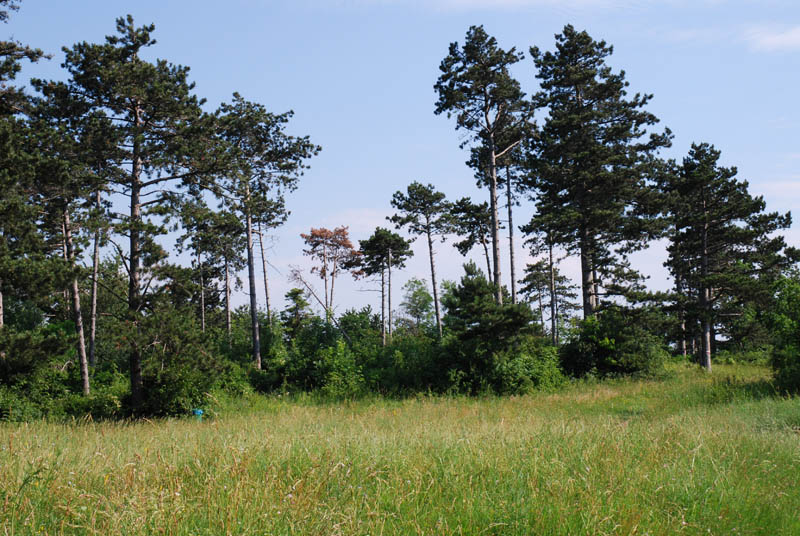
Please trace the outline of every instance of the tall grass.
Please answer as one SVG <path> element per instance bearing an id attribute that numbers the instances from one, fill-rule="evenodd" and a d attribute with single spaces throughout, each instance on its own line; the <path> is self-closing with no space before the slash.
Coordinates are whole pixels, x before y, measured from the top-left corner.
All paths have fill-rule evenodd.
<path id="1" fill-rule="evenodd" d="M 320 534 L 800 534 L 800 400 L 775 397 L 765 368 L 722 366 L 711 376 L 683 367 L 663 381 L 617 381 L 575 385 L 559 393 L 507 398 L 429 398 L 365 401 L 333 405 L 274 398 L 253 398 L 228 407 L 204 423 L 189 419 L 130 423 L 39 423 L 0 425 L 0 534 L 139 534 L 206 535 Z"/>

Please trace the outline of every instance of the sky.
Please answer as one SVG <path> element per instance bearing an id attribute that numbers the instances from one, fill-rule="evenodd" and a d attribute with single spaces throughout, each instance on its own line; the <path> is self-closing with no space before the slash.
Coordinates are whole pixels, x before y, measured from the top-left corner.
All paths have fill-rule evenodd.
<path id="1" fill-rule="evenodd" d="M 277 113 L 294 110 L 288 133 L 307 136 L 323 147 L 286 201 L 291 214 L 286 224 L 270 236 L 268 253 L 271 300 L 280 310 L 285 292 L 295 285 L 287 279 L 291 265 L 310 269 L 299 234 L 313 227 L 348 226 L 354 243 L 367 238 L 377 226 L 390 227 L 391 195 L 414 181 L 432 184 L 452 200 L 469 194 L 476 202 L 488 201 L 488 192 L 477 189 L 466 162 L 469 151 L 458 148 L 464 135 L 451 119 L 433 114 L 436 97 L 433 87 L 450 42 L 462 42 L 470 25 L 483 25 L 505 50 L 514 47 L 527 55 L 513 70 L 528 95 L 538 90 L 529 49 L 553 50 L 556 35 L 568 23 L 615 47 L 608 62 L 615 71 L 624 70 L 632 91 L 655 95 L 647 108 L 674 132 L 673 146 L 661 155 L 681 160 L 693 142 L 709 142 L 722 152 L 721 165 L 738 167 L 740 179 L 749 180 L 752 194 L 764 196 L 769 211 L 787 212 L 800 204 L 800 106 L 796 105 L 800 78 L 800 2 L 791 0 L 249 0 L 208 1 L 24 0 L 0 33 L 54 55 L 52 60 L 25 67 L 18 79 L 64 79 L 62 47 L 82 41 L 99 43 L 115 31 L 115 18 L 131 13 L 138 25 L 154 23 L 157 43 L 148 54 L 189 67 L 196 93 L 211 112 L 237 92 Z M 336 281 L 336 312 L 369 304 L 379 309 L 378 285 L 343 275 Z M 663 242 L 633 256 L 633 265 L 649 277 L 648 286 L 658 290 L 670 288 Z M 394 305 L 401 301 L 400 286 L 412 276 L 431 280 L 426 245 L 421 239 L 414 243 L 415 256 L 395 276 Z M 436 246 L 437 278 L 458 280 L 465 259 L 452 247 L 452 238 Z M 516 231 L 516 278 L 530 259 Z M 533 202 L 524 200 L 513 216 L 516 224 L 524 224 L 533 213 Z M 504 282 L 509 285 L 508 246 L 504 239 L 501 266 Z M 797 223 L 785 233 L 789 245 L 800 246 L 800 227 Z M 577 259 L 566 259 L 563 269 L 579 283 Z M 234 303 L 244 304 L 248 296 L 238 291 Z M 259 277 L 259 301 L 263 308 L 263 287 Z M 484 266 L 479 250 L 471 257 Z"/>

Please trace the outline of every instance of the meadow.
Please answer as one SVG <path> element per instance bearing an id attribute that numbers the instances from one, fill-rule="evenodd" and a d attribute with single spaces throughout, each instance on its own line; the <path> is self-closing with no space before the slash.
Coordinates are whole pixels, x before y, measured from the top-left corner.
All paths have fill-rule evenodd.
<path id="1" fill-rule="evenodd" d="M 191 418 L 123 423 L 65 422 L 0 423 L 0 534 L 330 535 L 449 534 L 800 534 L 800 399 L 777 396 L 771 385 L 768 368 L 720 364 L 711 375 L 685 365 L 675 365 L 665 379 L 580 382 L 560 391 L 505 398 L 418 397 L 402 400 L 375 399 L 327 404 L 304 397 L 251 397 L 237 401 L 216 401 L 216 408 L 202 423 Z"/>

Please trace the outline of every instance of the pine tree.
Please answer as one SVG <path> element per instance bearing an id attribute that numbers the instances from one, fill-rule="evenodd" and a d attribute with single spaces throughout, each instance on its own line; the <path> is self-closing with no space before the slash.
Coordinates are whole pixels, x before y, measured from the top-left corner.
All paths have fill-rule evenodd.
<path id="1" fill-rule="evenodd" d="M 407 225 L 410 233 L 414 235 L 425 235 L 427 239 L 431 271 L 432 285 L 437 326 L 440 339 L 442 335 L 442 326 L 434 258 L 434 236 L 440 236 L 444 241 L 444 236 L 452 230 L 452 219 L 450 215 L 451 204 L 445 200 L 445 194 L 437 192 L 432 184 L 424 185 L 416 181 L 408 186 L 406 193 L 399 191 L 394 193 L 391 204 L 399 213 L 387 218 L 399 229 Z"/>
<path id="2" fill-rule="evenodd" d="M 356 258 L 361 272 L 365 275 L 370 276 L 380 274 L 381 280 L 381 328 L 383 344 L 386 345 L 386 310 L 385 303 L 387 283 L 388 283 L 388 336 L 391 340 L 393 330 L 392 315 L 392 281 L 391 276 L 393 267 L 400 268 L 404 267 L 407 259 L 413 256 L 410 243 L 399 235 L 384 228 L 378 227 L 368 239 L 359 241 L 359 254 Z"/>
<path id="3" fill-rule="evenodd" d="M 78 43 L 65 51 L 64 66 L 72 77 L 68 83 L 70 93 L 83 99 L 89 113 L 105 114 L 114 124 L 117 144 L 111 157 L 117 165 L 110 179 L 130 201 L 130 212 L 116 223 L 115 232 L 128 238 L 127 251 L 113 241 L 124 261 L 129 280 L 127 298 L 128 320 L 138 333 L 143 314 L 148 305 L 147 294 L 154 284 L 152 269 L 167 256 L 154 238 L 166 231 L 162 217 L 174 211 L 172 203 L 183 186 L 196 186 L 201 179 L 212 176 L 215 149 L 210 132 L 210 119 L 202 113 L 200 100 L 192 94 L 194 85 L 188 81 L 188 68 L 171 64 L 164 60 L 151 63 L 141 58 L 141 52 L 156 42 L 152 37 L 153 25 L 137 27 L 130 16 L 117 19 L 117 35 L 107 37 L 104 44 Z M 142 341 L 132 339 L 129 351 L 129 363 L 132 409 L 137 412 L 143 403 L 142 357 Z"/>
<path id="4" fill-rule="evenodd" d="M 605 62 L 614 50 L 603 41 L 596 42 L 585 32 L 578 32 L 568 24 L 561 34 L 556 35 L 556 52 L 542 52 L 534 46 L 530 51 L 538 71 L 541 89 L 533 98 L 534 104 L 548 113 L 535 142 L 535 153 L 531 159 L 530 186 L 538 192 L 536 226 L 550 229 L 554 243 L 580 254 L 584 318 L 592 316 L 598 305 L 602 287 L 608 292 L 618 275 L 634 276 L 633 272 L 624 269 L 627 254 L 646 245 L 660 230 L 658 219 L 659 208 L 649 181 L 657 168 L 656 151 L 670 144 L 670 131 L 648 135 L 647 129 L 658 122 L 657 118 L 643 109 L 653 96 L 637 94 L 628 99 L 624 71 L 615 74 Z"/>
<path id="5" fill-rule="evenodd" d="M 452 218 L 453 231 L 458 235 L 464 237 L 461 241 L 455 242 L 454 245 L 461 255 L 466 256 L 475 245 L 480 244 L 484 252 L 487 270 L 486 276 L 491 278 L 492 270 L 487 242 L 491 234 L 491 218 L 488 203 L 475 204 L 468 196 L 455 201 L 452 205 L 450 211 Z"/>
<path id="6" fill-rule="evenodd" d="M 750 196 L 747 182 L 736 180 L 737 169 L 718 166 L 720 152 L 710 144 L 694 144 L 676 173 L 668 176 L 662 186 L 669 199 L 670 220 L 672 225 L 667 265 L 686 297 L 686 307 L 690 315 L 698 319 L 701 326 L 701 365 L 710 371 L 715 331 L 723 314 L 737 315 L 748 301 L 768 302 L 774 282 L 787 262 L 784 238 L 774 233 L 791 225 L 790 214 L 766 213 L 763 197 Z"/>
<path id="7" fill-rule="evenodd" d="M 437 115 L 443 113 L 456 117 L 456 129 L 465 129 L 473 135 L 462 144 L 462 148 L 470 143 L 481 146 L 485 152 L 485 175 L 490 194 L 489 202 L 492 225 L 491 231 L 492 241 L 493 277 L 496 302 L 502 303 L 503 296 L 501 284 L 499 224 L 498 209 L 498 171 L 504 164 L 503 157 L 522 142 L 522 128 L 527 122 L 530 113 L 519 84 L 510 74 L 509 68 L 524 57 L 513 48 L 506 52 L 498 46 L 495 38 L 489 36 L 481 26 L 471 26 L 467 32 L 463 46 L 459 47 L 457 42 L 450 43 L 448 55 L 440 63 L 441 74 L 434 87 L 438 95 L 435 111 Z"/>
<path id="8" fill-rule="evenodd" d="M 292 111 L 277 115 L 267 112 L 264 106 L 244 99 L 235 92 L 231 104 L 222 104 L 217 113 L 219 139 L 223 142 L 226 153 L 223 179 L 215 191 L 231 209 L 243 217 L 245 226 L 250 305 L 253 363 L 257 369 L 261 369 L 261 359 L 253 245 L 254 221 L 264 222 L 270 225 L 284 221 L 286 212 L 284 200 L 284 194 L 295 189 L 300 176 L 307 167 L 305 161 L 321 149 L 312 144 L 308 137 L 295 137 L 285 134 L 285 126 L 293 115 Z"/>

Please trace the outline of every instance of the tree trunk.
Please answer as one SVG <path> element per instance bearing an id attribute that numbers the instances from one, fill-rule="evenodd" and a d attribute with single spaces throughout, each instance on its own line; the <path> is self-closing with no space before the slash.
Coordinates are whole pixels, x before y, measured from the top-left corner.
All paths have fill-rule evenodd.
<path id="1" fill-rule="evenodd" d="M 253 239 L 252 218 L 249 207 L 246 210 L 247 255 L 248 263 L 249 289 L 252 339 L 252 357 L 255 368 L 260 370 L 262 366 L 260 347 L 259 323 L 257 313 L 257 304 L 253 246 Z M 249 189 L 248 187 L 247 196 L 249 202 Z"/>
<path id="2" fill-rule="evenodd" d="M 712 306 L 711 299 L 711 291 L 707 284 L 708 270 L 708 223 L 705 222 L 702 232 L 702 248 L 701 271 L 703 281 L 701 295 L 701 308 L 703 312 L 701 350 L 702 350 L 701 365 L 709 372 L 711 372 L 711 310 Z"/>
<path id="3" fill-rule="evenodd" d="M 385 305 L 385 270 L 381 269 L 381 328 L 382 344 L 385 348 L 387 342 L 386 338 Z"/>
<path id="4" fill-rule="evenodd" d="M 513 197 L 512 192 L 512 177 L 508 168 L 506 166 L 507 185 L 507 203 L 509 234 L 510 273 L 511 277 L 511 296 L 512 304 L 517 304 L 514 255 L 514 230 L 512 214 Z"/>
<path id="5" fill-rule="evenodd" d="M 80 295 L 77 277 L 73 277 L 71 284 L 72 313 L 75 324 L 78 337 L 78 351 L 83 395 L 89 395 L 90 391 L 88 362 L 85 344 L 84 331 L 80 300 Z M 63 211 L 64 227 L 64 239 L 66 250 L 66 261 L 70 267 L 74 267 L 74 250 L 69 212 L 66 206 Z"/>
<path id="6" fill-rule="evenodd" d="M 392 255 L 391 248 L 389 248 L 388 253 L 387 275 L 388 277 L 388 336 L 389 342 L 391 342 L 393 333 L 392 318 L 392 281 L 391 277 Z"/>
<path id="7" fill-rule="evenodd" d="M 205 333 L 205 300 L 203 271 L 201 258 L 199 252 L 198 253 L 197 258 L 199 274 L 200 290 L 200 307 L 201 327 L 201 331 Z"/>
<path id="8" fill-rule="evenodd" d="M 330 323 L 330 303 L 328 283 L 328 273 L 327 246 L 323 244 L 323 266 L 324 294 L 324 302 L 326 323 Z"/>
<path id="9" fill-rule="evenodd" d="M 497 201 L 497 175 L 496 156 L 493 137 L 491 138 L 490 171 L 490 206 L 492 222 L 491 221 L 492 245 L 493 279 L 495 287 L 495 299 L 498 304 L 502 304 L 503 300 L 501 281 L 500 258 L 499 223 Z"/>
<path id="10" fill-rule="evenodd" d="M 681 335 L 680 334 L 679 349 L 682 355 L 685 359 L 687 356 L 686 324 L 685 313 L 683 305 L 683 284 L 680 276 L 676 276 L 676 290 L 678 294 L 678 313 Z"/>
<path id="11" fill-rule="evenodd" d="M 484 250 L 487 267 L 486 277 L 488 281 L 492 282 L 492 271 L 490 259 L 488 249 L 488 244 L 483 236 L 481 240 Z"/>
<path id="12" fill-rule="evenodd" d="M 3 302 L 2 283 L 2 279 L 0 279 L 0 329 L 2 329 L 4 325 L 4 311 Z"/>
<path id="13" fill-rule="evenodd" d="M 130 210 L 131 208 L 129 239 L 129 270 L 128 311 L 129 319 L 138 334 L 141 302 L 140 264 L 141 260 L 141 204 L 140 197 L 142 185 L 141 176 L 143 167 L 140 142 L 138 136 L 134 136 L 130 188 Z M 131 402 L 134 412 L 138 412 L 141 407 L 143 399 L 143 381 L 141 367 L 141 355 L 138 345 L 138 340 L 133 340 L 129 357 L 130 380 L 131 386 Z M 134 108 L 134 121 L 137 131 L 141 129 L 143 122 L 141 107 L 137 104 Z"/>
<path id="14" fill-rule="evenodd" d="M 580 251 L 583 310 L 583 317 L 586 319 L 594 315 L 596 303 L 594 294 L 595 284 L 593 277 L 594 271 L 592 264 L 592 252 L 589 244 L 588 233 L 583 229 L 581 230 Z"/>
<path id="15" fill-rule="evenodd" d="M 268 324 L 271 326 L 272 322 L 270 304 L 268 286 L 268 279 L 266 259 L 263 244 L 263 239 L 261 226 L 261 222 L 259 220 L 257 232 L 259 239 L 259 244 L 261 255 L 264 284 L 265 300 Z"/>
<path id="16" fill-rule="evenodd" d="M 433 244 L 429 219 L 426 222 L 426 231 L 429 249 L 429 253 L 431 272 L 433 294 L 437 327 L 440 340 L 442 335 L 442 329 L 440 308 L 438 294 L 434 258 Z"/>
<path id="17" fill-rule="evenodd" d="M 538 305 L 540 317 L 540 324 L 543 334 L 545 331 L 545 323 L 543 313 L 543 303 L 542 299 L 543 289 L 539 288 L 538 295 Z"/>
<path id="18" fill-rule="evenodd" d="M 230 300 L 231 294 L 230 285 L 230 281 L 229 264 L 227 258 L 225 260 L 225 293 L 226 331 L 229 340 L 231 336 L 231 313 Z"/>
<path id="19" fill-rule="evenodd" d="M 548 242 L 549 257 L 550 295 L 551 331 L 551 341 L 554 346 L 558 346 L 557 323 L 557 295 L 555 287 L 555 275 L 553 255 L 553 248 L 552 243 Z"/>
<path id="20" fill-rule="evenodd" d="M 95 231 L 93 250 L 93 266 L 92 277 L 90 322 L 89 345 L 89 365 L 92 370 L 96 365 L 96 334 L 97 312 L 98 279 L 99 271 L 99 249 L 100 233 L 99 228 Z M 99 211 L 101 204 L 101 193 L 99 189 L 96 193 L 96 206 Z"/>

